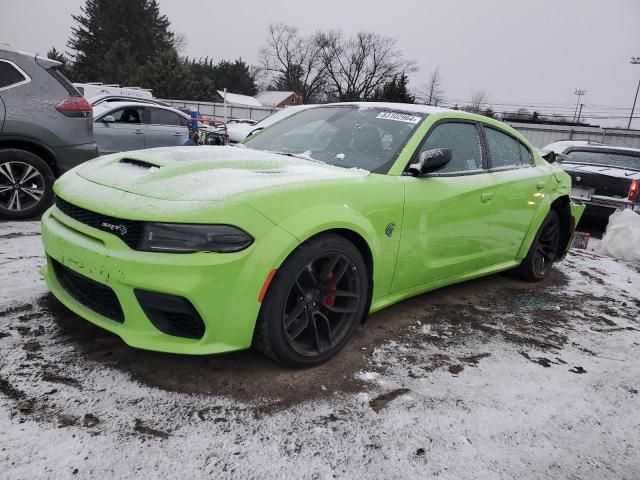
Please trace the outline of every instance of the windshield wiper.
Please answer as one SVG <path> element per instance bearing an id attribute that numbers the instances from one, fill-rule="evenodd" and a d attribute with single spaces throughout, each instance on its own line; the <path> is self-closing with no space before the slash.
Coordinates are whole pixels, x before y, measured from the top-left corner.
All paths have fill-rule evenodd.
<path id="1" fill-rule="evenodd" d="M 305 152 L 301 153 L 285 152 L 266 150 L 267 152 L 300 159 L 311 161 L 319 163 L 327 163 L 320 160 L 315 159 L 311 157 Z"/>

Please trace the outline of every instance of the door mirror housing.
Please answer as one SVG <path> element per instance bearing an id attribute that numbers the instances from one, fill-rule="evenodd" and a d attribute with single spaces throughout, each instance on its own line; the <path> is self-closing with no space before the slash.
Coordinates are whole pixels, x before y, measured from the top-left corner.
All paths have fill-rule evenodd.
<path id="1" fill-rule="evenodd" d="M 443 148 L 438 148 L 421 152 L 419 156 L 418 161 L 409 165 L 408 171 L 411 175 L 418 176 L 427 174 L 444 168 L 452 159 L 452 153 L 451 149 Z"/>
<path id="2" fill-rule="evenodd" d="M 102 118 L 102 122 L 107 123 L 115 123 L 115 118 L 111 115 L 106 115 L 106 116 Z"/>

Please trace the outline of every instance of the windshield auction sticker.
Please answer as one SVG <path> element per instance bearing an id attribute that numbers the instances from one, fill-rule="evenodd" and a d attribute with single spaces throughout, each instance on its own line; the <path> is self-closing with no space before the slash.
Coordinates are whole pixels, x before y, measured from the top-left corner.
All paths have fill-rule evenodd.
<path id="1" fill-rule="evenodd" d="M 408 123 L 415 124 L 420 123 L 421 117 L 405 114 L 393 112 L 381 112 L 375 117 L 381 119 L 398 121 Z"/>

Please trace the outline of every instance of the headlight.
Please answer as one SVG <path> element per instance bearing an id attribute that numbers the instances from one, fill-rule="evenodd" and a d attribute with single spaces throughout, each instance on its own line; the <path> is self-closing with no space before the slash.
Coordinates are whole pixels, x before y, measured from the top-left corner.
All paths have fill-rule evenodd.
<path id="1" fill-rule="evenodd" d="M 245 249 L 253 242 L 253 238 L 241 229 L 228 225 L 171 224 L 167 223 L 149 223 L 145 225 L 140 250 L 147 251 L 186 253 L 204 251 L 226 253 L 235 252 Z"/>

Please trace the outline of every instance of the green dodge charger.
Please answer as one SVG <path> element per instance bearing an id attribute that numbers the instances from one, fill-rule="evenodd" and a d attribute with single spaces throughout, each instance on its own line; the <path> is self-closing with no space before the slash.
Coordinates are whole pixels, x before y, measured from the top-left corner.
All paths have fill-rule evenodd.
<path id="1" fill-rule="evenodd" d="M 91 322 L 120 336 L 129 346 L 185 354 L 212 354 L 254 347 L 281 364 L 299 368 L 327 361 L 345 345 L 357 325 L 371 313 L 401 300 L 443 286 L 512 268 L 530 282 L 544 279 L 554 262 L 564 257 L 584 207 L 570 201 L 570 176 L 541 158 L 522 135 L 503 123 L 469 113 L 423 106 L 386 103 L 340 103 L 308 108 L 254 134 L 238 147 L 178 147 L 119 153 L 84 163 L 61 177 L 55 184 L 56 203 L 43 216 L 42 227 L 47 263 L 42 272 L 53 294 L 70 309 Z"/>

